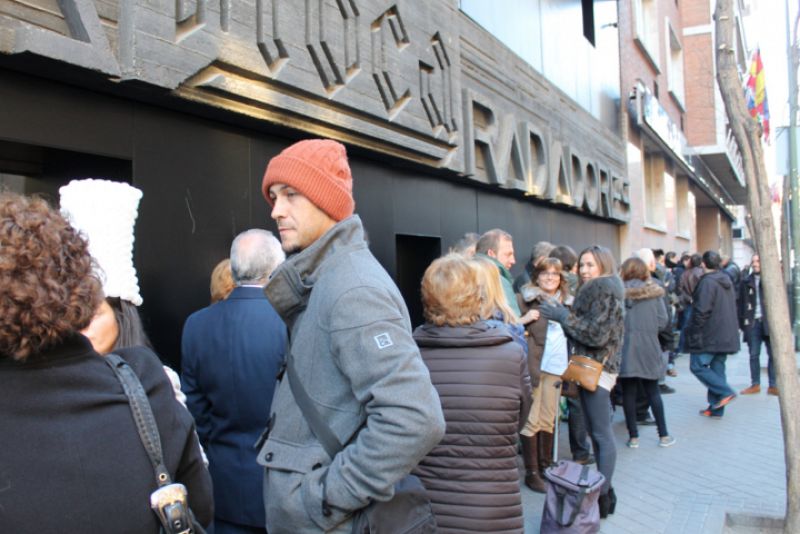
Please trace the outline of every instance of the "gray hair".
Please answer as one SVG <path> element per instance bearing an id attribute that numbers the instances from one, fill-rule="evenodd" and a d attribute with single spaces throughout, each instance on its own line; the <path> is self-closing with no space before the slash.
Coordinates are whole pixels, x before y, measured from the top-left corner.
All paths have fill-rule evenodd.
<path id="1" fill-rule="evenodd" d="M 513 237 L 507 232 L 501 229 L 493 229 L 486 232 L 481 236 L 476 245 L 476 253 L 487 254 L 489 250 L 497 253 L 501 240 L 506 240 L 513 241 Z"/>
<path id="2" fill-rule="evenodd" d="M 286 259 L 280 243 L 271 232 L 261 229 L 251 229 L 238 234 L 232 243 L 230 254 L 232 278 L 236 285 L 255 284 L 263 285 L 277 266 Z"/>
<path id="3" fill-rule="evenodd" d="M 641 248 L 634 253 L 633 256 L 637 257 L 643 261 L 647 265 L 648 269 L 654 268 L 656 264 L 655 256 L 651 248 Z"/>

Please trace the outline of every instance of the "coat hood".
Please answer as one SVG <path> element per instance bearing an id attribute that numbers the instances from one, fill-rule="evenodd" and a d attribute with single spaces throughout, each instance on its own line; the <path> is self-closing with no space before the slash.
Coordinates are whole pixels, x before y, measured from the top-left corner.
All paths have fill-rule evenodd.
<path id="1" fill-rule="evenodd" d="M 625 299 L 633 301 L 656 298 L 660 298 L 664 296 L 665 292 L 663 288 L 655 282 L 651 280 L 647 281 L 637 280 L 629 280 L 624 282 L 625 290 Z"/>
<path id="2" fill-rule="evenodd" d="M 727 290 L 733 287 L 733 282 L 730 277 L 722 271 L 710 271 L 700 278 L 717 283 L 726 290 Z"/>
<path id="3" fill-rule="evenodd" d="M 471 325 L 461 326 L 437 326 L 427 323 L 415 329 L 413 336 L 417 344 L 421 347 L 468 347 L 501 345 L 513 340 L 507 329 L 490 325 L 484 321 L 480 321 Z"/>

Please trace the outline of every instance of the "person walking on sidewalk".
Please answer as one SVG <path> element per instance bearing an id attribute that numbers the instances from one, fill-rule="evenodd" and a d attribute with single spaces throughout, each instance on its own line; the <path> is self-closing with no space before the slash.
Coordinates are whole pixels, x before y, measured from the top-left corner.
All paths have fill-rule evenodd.
<path id="1" fill-rule="evenodd" d="M 623 262 L 620 274 L 625 286 L 625 303 L 626 307 L 624 337 L 619 377 L 623 392 L 623 407 L 629 436 L 628 447 L 639 448 L 639 438 L 636 413 L 638 391 L 640 387 L 644 390 L 656 422 L 660 439 L 659 446 L 668 447 L 675 443 L 675 439 L 668 434 L 658 381 L 663 372 L 664 366 L 658 334 L 668 323 L 669 319 L 663 299 L 665 292 L 663 288 L 651 279 L 648 267 L 643 260 L 637 257 L 632 257 Z"/>
<path id="2" fill-rule="evenodd" d="M 739 352 L 738 323 L 736 309 L 736 297 L 733 283 L 728 275 L 720 271 L 721 258 L 717 252 L 709 250 L 704 253 L 702 259 L 705 273 L 701 277 L 692 296 L 692 310 L 686 330 L 686 349 L 690 354 L 690 370 L 708 389 L 708 408 L 699 411 L 702 416 L 720 418 L 724 415 L 724 407 L 736 398 L 736 393 L 727 382 L 725 367 L 727 355 Z"/>
<path id="3" fill-rule="evenodd" d="M 751 385 L 739 393 L 744 395 L 760 393 L 761 389 L 760 384 L 761 372 L 760 357 L 762 340 L 767 350 L 768 388 L 767 392 L 771 395 L 777 395 L 776 378 L 766 312 L 766 308 L 763 304 L 763 291 L 760 279 L 760 259 L 759 255 L 753 255 L 751 262 L 751 266 L 746 277 L 741 281 L 739 305 L 739 325 L 744 335 L 744 340 L 748 345 L 750 361 Z"/>

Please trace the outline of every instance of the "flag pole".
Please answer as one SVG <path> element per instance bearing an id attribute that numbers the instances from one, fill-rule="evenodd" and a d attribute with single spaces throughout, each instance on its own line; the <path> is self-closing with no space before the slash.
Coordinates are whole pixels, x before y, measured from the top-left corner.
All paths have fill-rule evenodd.
<path id="1" fill-rule="evenodd" d="M 795 351 L 800 350 L 800 183 L 798 183 L 797 162 L 797 73 L 797 50 L 790 30 L 789 13 L 789 1 L 785 0 L 786 22 L 786 30 L 789 84 L 789 107 L 790 111 L 789 132 L 789 174 L 788 179 L 791 185 L 791 226 L 793 257 L 792 282 L 792 290 L 794 315 L 793 328 L 795 339 Z M 788 257 L 783 261 L 789 261 Z"/>

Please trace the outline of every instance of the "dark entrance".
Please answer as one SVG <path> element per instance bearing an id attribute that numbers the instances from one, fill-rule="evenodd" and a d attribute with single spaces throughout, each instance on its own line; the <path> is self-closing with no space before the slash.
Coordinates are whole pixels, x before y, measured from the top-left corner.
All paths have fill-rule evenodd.
<path id="1" fill-rule="evenodd" d="M 424 322 L 423 311 L 421 299 L 420 286 L 423 275 L 430 263 L 441 255 L 441 238 L 436 237 L 397 234 L 396 239 L 396 247 L 397 269 L 396 281 L 410 313 L 412 327 L 418 326 Z"/>

